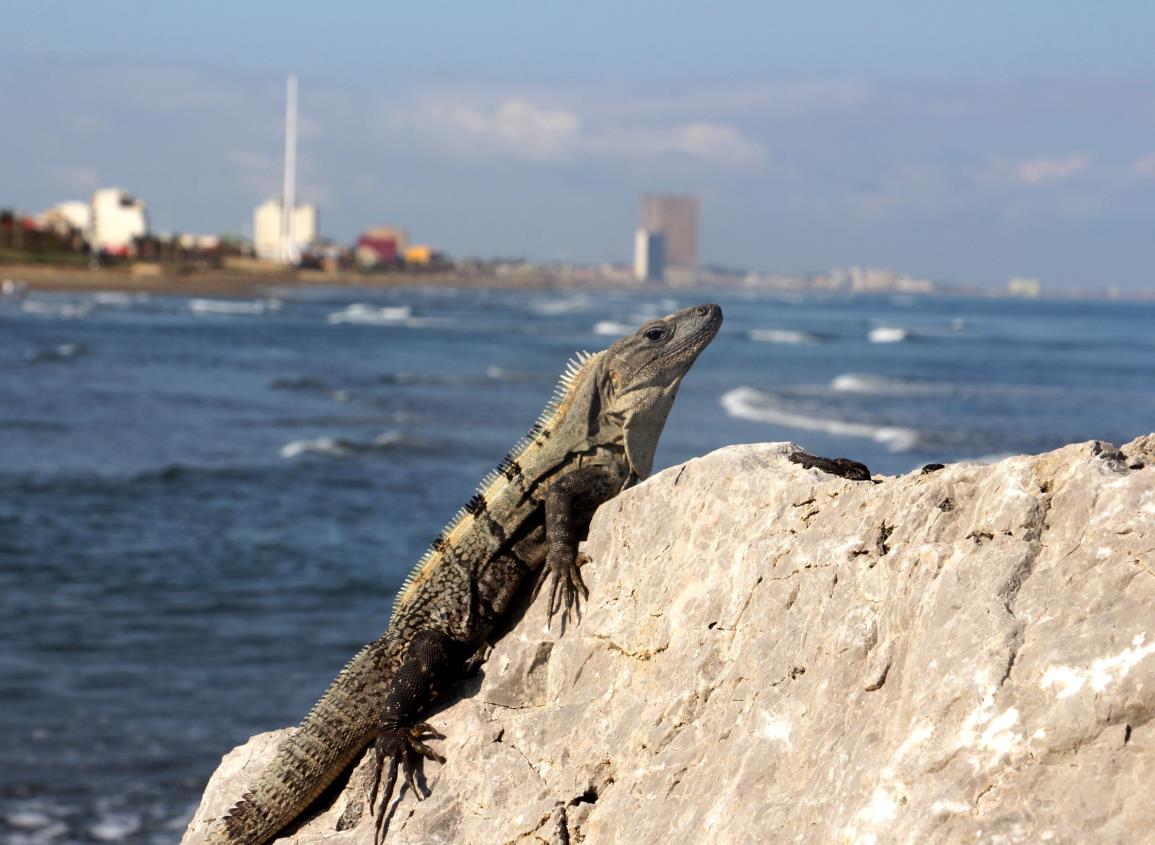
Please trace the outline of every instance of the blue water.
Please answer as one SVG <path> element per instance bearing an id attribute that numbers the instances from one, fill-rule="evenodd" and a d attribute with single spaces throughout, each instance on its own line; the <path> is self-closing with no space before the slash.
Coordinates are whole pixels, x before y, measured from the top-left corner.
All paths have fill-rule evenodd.
<path id="1" fill-rule="evenodd" d="M 817 454 L 861 459 L 875 472 L 902 473 L 924 464 L 1041 451 L 1092 437 L 1119 443 L 1155 429 L 1155 306 L 937 298 L 774 296 L 738 292 L 652 293 L 319 289 L 285 289 L 238 304 L 165 297 L 35 295 L 25 303 L 0 303 L 0 839 L 9 842 L 173 842 L 179 837 L 206 780 L 223 753 L 255 732 L 297 722 L 352 653 L 384 628 L 393 592 L 417 557 L 478 481 L 532 423 L 573 350 L 605 348 L 617 329 L 698 301 L 718 300 L 727 314 L 723 330 L 686 379 L 657 457 L 658 469 L 737 441 L 795 440 Z M 901 329 L 895 342 L 870 342 L 878 328 Z"/>

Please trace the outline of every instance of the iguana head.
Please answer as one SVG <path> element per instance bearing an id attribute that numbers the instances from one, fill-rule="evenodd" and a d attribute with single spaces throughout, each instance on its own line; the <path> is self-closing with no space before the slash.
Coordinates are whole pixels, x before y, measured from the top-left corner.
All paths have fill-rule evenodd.
<path id="1" fill-rule="evenodd" d="M 703 304 L 681 310 L 662 318 L 649 321 L 634 333 L 615 342 L 597 361 L 597 379 L 600 398 L 596 427 L 598 441 L 623 443 L 632 475 L 639 479 L 645 479 L 650 473 L 658 441 L 682 379 L 700 353 L 714 338 L 722 323 L 722 309 L 716 304 Z"/>

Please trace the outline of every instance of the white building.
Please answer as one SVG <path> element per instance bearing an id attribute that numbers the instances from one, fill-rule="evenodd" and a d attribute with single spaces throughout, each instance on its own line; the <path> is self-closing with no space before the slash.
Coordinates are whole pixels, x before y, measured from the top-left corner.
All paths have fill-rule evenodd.
<path id="1" fill-rule="evenodd" d="M 312 204 L 296 204 L 290 219 L 289 243 L 292 251 L 286 251 L 282 228 L 282 202 L 278 199 L 269 199 L 256 208 L 254 215 L 254 249 L 257 256 L 262 259 L 292 263 L 301 253 L 314 245 L 317 239 L 318 219 L 318 208 Z"/>
<path id="2" fill-rule="evenodd" d="M 78 232 L 87 237 L 91 227 L 92 213 L 92 206 L 88 202 L 74 200 L 59 203 L 42 213 L 39 217 L 39 221 L 42 225 L 51 229 L 64 237 L 72 232 Z"/>
<path id="3" fill-rule="evenodd" d="M 94 193 L 91 202 L 91 217 L 87 240 L 93 251 L 124 255 L 133 253 L 135 249 L 134 239 L 146 235 L 148 228 L 145 203 L 123 190 L 118 188 L 105 188 Z"/>
<path id="4" fill-rule="evenodd" d="M 660 281 L 664 278 L 665 264 L 665 235 L 659 232 L 649 231 L 643 228 L 637 230 L 635 234 L 634 271 L 635 278 L 641 281 Z"/>
<path id="5" fill-rule="evenodd" d="M 1041 284 L 1038 278 L 1018 277 L 1010 279 L 1007 286 L 1007 291 L 1009 295 L 1027 298 L 1038 298 L 1041 292 Z"/>

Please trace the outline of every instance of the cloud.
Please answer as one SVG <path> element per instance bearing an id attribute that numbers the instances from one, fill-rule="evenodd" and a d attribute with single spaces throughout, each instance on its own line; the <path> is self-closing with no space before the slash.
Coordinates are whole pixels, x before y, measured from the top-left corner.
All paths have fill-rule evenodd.
<path id="1" fill-rule="evenodd" d="M 626 162 L 663 156 L 685 157 L 728 168 L 758 168 L 768 160 L 768 151 L 732 124 L 707 121 L 671 122 L 658 120 L 635 120 L 615 109 L 599 111 L 591 106 L 585 115 L 571 107 L 542 105 L 526 96 L 509 96 L 481 106 L 462 96 L 457 97 L 433 96 L 417 108 L 409 126 L 443 147 L 460 156 L 503 155 L 533 161 L 577 161 Z"/>
<path id="2" fill-rule="evenodd" d="M 675 128 L 669 147 L 671 151 L 732 167 L 761 167 L 769 157 L 764 147 L 748 138 L 736 126 L 708 123 L 692 123 Z"/>
<path id="3" fill-rule="evenodd" d="M 1062 182 L 1085 170 L 1089 163 L 1089 157 L 1083 153 L 1075 153 L 1065 157 L 1055 158 L 1041 157 L 1022 161 L 1017 164 L 1015 174 L 1017 181 L 1024 184 L 1035 185 Z"/>
<path id="4" fill-rule="evenodd" d="M 557 159 L 571 149 L 581 130 L 581 121 L 573 112 L 557 108 L 540 107 L 525 97 L 509 97 L 492 109 L 484 109 L 469 105 L 446 102 L 429 102 L 423 110 L 424 121 L 436 131 L 449 131 L 461 133 L 466 137 L 451 139 L 454 147 L 465 141 L 466 147 L 474 149 L 479 141 L 487 149 L 535 160 Z"/>
<path id="5" fill-rule="evenodd" d="M 1141 177 L 1148 178 L 1155 177 L 1155 153 L 1150 153 L 1135 160 L 1132 164 L 1131 169 L 1134 174 Z"/>

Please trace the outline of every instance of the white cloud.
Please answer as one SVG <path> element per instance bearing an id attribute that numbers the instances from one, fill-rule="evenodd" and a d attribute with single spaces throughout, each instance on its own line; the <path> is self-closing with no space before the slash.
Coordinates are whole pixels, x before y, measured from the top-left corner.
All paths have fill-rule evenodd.
<path id="1" fill-rule="evenodd" d="M 1131 168 L 1133 173 L 1139 176 L 1147 178 L 1155 177 L 1155 153 L 1151 153 L 1137 159 L 1133 163 Z"/>
<path id="2" fill-rule="evenodd" d="M 678 127 L 674 132 L 669 147 L 672 151 L 733 167 L 758 167 L 765 163 L 768 156 L 766 150 L 759 144 L 749 139 L 737 128 L 730 125 L 706 123 L 693 123 Z"/>
<path id="3" fill-rule="evenodd" d="M 1083 153 L 1075 153 L 1064 157 L 1043 157 L 1025 160 L 1018 163 L 1015 172 L 1016 180 L 1024 184 L 1044 184 L 1062 182 L 1085 170 L 1089 163 L 1089 157 Z"/>
<path id="4" fill-rule="evenodd" d="M 597 109 L 591 105 L 583 115 L 575 108 L 542 105 L 526 96 L 507 96 L 479 106 L 474 98 L 438 95 L 429 98 L 412 112 L 418 116 L 406 124 L 452 152 L 462 156 L 505 155 L 536 161 L 572 160 L 603 161 L 631 161 L 662 156 L 680 156 L 728 168 L 758 168 L 768 159 L 767 150 L 732 124 L 704 121 L 669 123 L 653 118 L 639 120 L 614 109 Z"/>
<path id="5" fill-rule="evenodd" d="M 488 148 L 535 160 L 546 160 L 560 157 L 571 149 L 581 130 L 581 122 L 577 115 L 564 109 L 541 107 L 524 97 L 509 97 L 492 109 L 484 109 L 470 105 L 440 101 L 428 102 L 423 110 L 424 122 L 435 131 L 453 131 L 465 134 L 465 138 L 451 139 L 451 145 L 457 147 L 462 142 L 471 149 L 477 141 Z"/>

